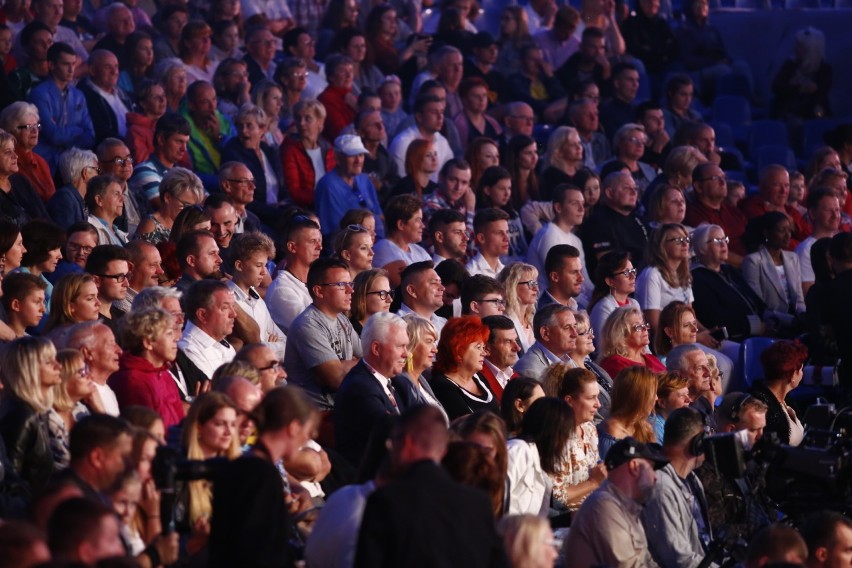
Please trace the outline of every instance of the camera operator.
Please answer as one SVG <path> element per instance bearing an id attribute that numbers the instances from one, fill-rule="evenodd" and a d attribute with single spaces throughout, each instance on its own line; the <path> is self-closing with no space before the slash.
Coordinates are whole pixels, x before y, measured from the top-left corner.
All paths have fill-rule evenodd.
<path id="1" fill-rule="evenodd" d="M 706 516 L 707 505 L 702 485 L 693 471 L 704 462 L 704 418 L 697 410 L 686 407 L 673 411 L 665 423 L 663 453 L 670 462 L 658 472 L 658 481 L 655 496 L 642 510 L 641 517 L 652 556 L 662 566 L 676 566 L 687 568 L 698 566 L 702 561 L 711 538 L 710 526 Z"/>
<path id="2" fill-rule="evenodd" d="M 808 555 L 807 568 L 839 568 L 852 566 L 852 520 L 842 514 L 832 511 L 820 511 L 808 517 L 799 529 L 807 545 Z"/>

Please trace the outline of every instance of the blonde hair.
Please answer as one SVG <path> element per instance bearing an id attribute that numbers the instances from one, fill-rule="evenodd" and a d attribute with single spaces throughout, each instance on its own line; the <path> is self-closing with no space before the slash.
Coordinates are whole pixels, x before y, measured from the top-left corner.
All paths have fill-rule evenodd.
<path id="1" fill-rule="evenodd" d="M 406 324 L 409 337 L 408 351 L 409 355 L 406 361 L 405 367 L 405 371 L 409 373 L 413 373 L 413 348 L 422 341 L 427 334 L 431 334 L 437 343 L 439 336 L 437 330 L 432 322 L 414 313 L 410 313 L 402 316 Z"/>
<path id="2" fill-rule="evenodd" d="M 234 360 L 218 367 L 214 372 L 211 378 L 211 382 L 214 387 L 224 378 L 229 377 L 242 377 L 255 385 L 259 386 L 261 381 L 260 372 L 252 365 L 245 361 L 238 360 Z"/>
<path id="3" fill-rule="evenodd" d="M 56 357 L 60 365 L 60 369 L 61 383 L 53 387 L 54 400 L 52 406 L 58 412 L 68 412 L 72 410 L 76 404 L 70 397 L 67 391 L 67 383 L 77 372 L 80 365 L 85 365 L 85 360 L 82 352 L 77 349 L 63 349 L 57 352 Z"/>
<path id="4" fill-rule="evenodd" d="M 550 532 L 550 525 L 546 519 L 535 515 L 525 514 L 504 517 L 497 526 L 502 537 L 505 551 L 509 559 L 509 565 L 518 567 L 530 565 L 532 559 L 541 557 L 542 548 L 548 546 L 546 535 Z"/>
<path id="5" fill-rule="evenodd" d="M 53 403 L 53 390 L 45 393 L 41 384 L 40 365 L 48 360 L 56 357 L 56 350 L 52 342 L 44 338 L 26 336 L 14 340 L 7 345 L 0 356 L 0 376 L 5 387 L 14 395 L 30 406 L 38 413 L 43 413 L 50 409 Z"/>
<path id="6" fill-rule="evenodd" d="M 184 421 L 183 444 L 186 451 L 186 457 L 191 460 L 204 460 L 204 454 L 199 442 L 199 426 L 209 421 L 223 408 L 237 409 L 232 400 L 224 394 L 215 391 L 200 395 L 190 408 Z M 212 516 L 212 492 L 210 483 L 205 480 L 189 482 L 189 519 L 193 525 L 198 519 Z M 233 460 L 239 457 L 241 453 L 238 432 L 234 431 L 231 438 L 231 445 L 223 457 Z"/>
<path id="7" fill-rule="evenodd" d="M 548 138 L 546 150 L 543 160 L 542 172 L 547 166 L 552 166 L 560 170 L 565 170 L 566 162 L 561 154 L 563 148 L 572 134 L 578 134 L 576 128 L 569 126 L 559 126 Z"/>
<path id="8" fill-rule="evenodd" d="M 81 323 L 76 320 L 71 312 L 71 303 L 75 301 L 80 294 L 83 285 L 93 281 L 93 277 L 87 273 L 75 273 L 63 276 L 55 285 L 50 301 L 50 310 L 44 328 L 43 333 L 47 333 L 58 327 L 68 324 Z"/>
<path id="9" fill-rule="evenodd" d="M 506 303 L 506 312 L 507 316 L 511 314 L 516 315 L 525 325 L 532 325 L 534 315 L 536 311 L 536 305 L 534 304 L 526 307 L 523 313 L 520 312 L 520 303 L 517 292 L 517 287 L 524 277 L 524 273 L 531 273 L 529 280 L 537 280 L 538 275 L 538 271 L 535 266 L 520 262 L 515 262 L 505 267 L 498 276 L 498 280 L 504 285 L 504 296 Z"/>
<path id="10" fill-rule="evenodd" d="M 565 373 L 575 367 L 565 362 L 557 362 L 549 365 L 544 371 L 542 375 L 542 387 L 546 396 L 553 397 L 559 397 L 559 388 Z"/>
<path id="11" fill-rule="evenodd" d="M 605 323 L 602 331 L 600 360 L 613 355 L 627 356 L 627 351 L 626 340 L 631 331 L 627 322 L 627 318 L 632 315 L 638 315 L 642 317 L 641 310 L 632 306 L 624 306 L 616 309 L 610 314 Z"/>
<path id="12" fill-rule="evenodd" d="M 119 327 L 123 345 L 131 354 L 140 355 L 144 349 L 144 339 L 152 341 L 172 327 L 174 323 L 173 315 L 160 308 L 152 307 L 130 312 L 120 321 Z"/>

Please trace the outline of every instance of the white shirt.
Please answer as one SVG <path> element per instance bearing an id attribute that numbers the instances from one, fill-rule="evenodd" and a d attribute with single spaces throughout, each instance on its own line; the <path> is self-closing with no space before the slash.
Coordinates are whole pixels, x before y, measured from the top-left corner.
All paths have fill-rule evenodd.
<path id="1" fill-rule="evenodd" d="M 572 232 L 567 232 L 552 222 L 542 227 L 534 236 L 528 249 L 526 262 L 537 268 L 540 289 L 545 290 L 548 286 L 548 277 L 544 268 L 547 252 L 554 246 L 560 244 L 568 244 L 578 249 L 582 266 L 582 272 L 584 280 L 581 286 L 581 298 L 590 298 L 593 291 L 594 285 L 587 270 L 583 244 L 580 238 Z"/>
<path id="2" fill-rule="evenodd" d="M 127 234 L 122 231 L 113 225 L 109 227 L 101 220 L 90 213 L 87 219 L 88 223 L 96 228 L 98 235 L 98 245 L 111 245 L 124 246 L 127 242 Z"/>
<path id="3" fill-rule="evenodd" d="M 265 301 L 274 322 L 280 329 L 287 333 L 291 324 L 300 313 L 313 302 L 305 284 L 296 278 L 293 274 L 286 270 L 280 270 L 267 291 Z"/>
<path id="4" fill-rule="evenodd" d="M 497 279 L 497 276 L 504 267 L 503 263 L 498 258 L 496 268 L 492 268 L 484 258 L 481 252 L 478 252 L 466 265 L 467 270 L 471 276 L 482 274 Z"/>
<path id="5" fill-rule="evenodd" d="M 366 368 L 370 371 L 372 375 L 377 381 L 388 398 L 399 413 L 399 409 L 397 405 L 396 397 L 391 392 L 389 387 L 390 379 L 379 372 L 365 361 L 362 359 Z"/>
<path id="6" fill-rule="evenodd" d="M 252 297 L 244 291 L 232 281 L 227 281 L 228 287 L 233 291 L 237 303 L 258 325 L 260 332 L 261 341 L 267 343 L 275 352 L 277 357 L 283 361 L 286 345 L 286 335 L 274 322 L 268 308 L 262 299 Z"/>
<path id="7" fill-rule="evenodd" d="M 409 244 L 409 252 L 405 251 L 392 241 L 388 239 L 381 239 L 374 245 L 374 257 L 372 262 L 374 267 L 384 267 L 393 262 L 401 260 L 408 265 L 418 262 L 432 260 L 428 252 L 417 244 Z"/>
<path id="8" fill-rule="evenodd" d="M 674 301 L 681 301 L 688 304 L 693 304 L 694 298 L 691 286 L 683 287 L 674 287 L 666 282 L 658 268 L 647 266 L 639 275 L 636 281 L 636 298 L 643 310 L 661 310 Z"/>
<path id="9" fill-rule="evenodd" d="M 432 313 L 430 319 L 430 320 L 435 327 L 437 333 L 439 337 L 442 329 L 447 322 L 446 318 L 441 317 L 436 314 Z M 399 310 L 398 310 L 397 314 L 401 316 L 410 313 L 417 315 L 411 308 L 404 303 L 402 303 Z"/>
<path id="10" fill-rule="evenodd" d="M 309 69 L 307 71 L 308 75 L 306 88 L 302 91 L 301 100 L 303 101 L 315 99 L 327 88 L 328 84 L 325 73 L 324 64 L 318 63 L 319 67 L 318 71 L 316 72 Z"/>
<path id="11" fill-rule="evenodd" d="M 405 177 L 407 174 L 405 170 L 405 158 L 408 147 L 413 140 L 424 138 L 416 124 L 399 133 L 393 140 L 388 151 L 396 164 L 398 172 L 401 177 Z M 453 158 L 453 153 L 447 140 L 440 132 L 436 132 L 432 138 L 433 147 L 436 151 L 438 155 L 438 168 L 430 177 L 431 180 L 437 183 L 440 170 L 446 162 Z"/>
<path id="12" fill-rule="evenodd" d="M 179 348 L 183 350 L 187 357 L 210 379 L 219 366 L 232 361 L 236 355 L 234 348 L 229 345 L 227 347 L 197 327 L 190 321 L 186 325 L 182 336 L 178 343 Z"/>
<path id="13" fill-rule="evenodd" d="M 811 260 L 811 248 L 817 239 L 812 236 L 810 236 L 805 239 L 796 247 L 795 252 L 799 258 L 801 277 L 803 282 L 815 282 L 815 276 Z"/>
<path id="14" fill-rule="evenodd" d="M 484 362 L 493 373 L 496 379 L 501 386 L 505 388 L 514 373 L 512 367 L 508 367 L 506 373 L 498 368 L 486 358 Z"/>
<path id="15" fill-rule="evenodd" d="M 508 475 L 510 490 L 508 515 L 526 514 L 547 516 L 552 490 L 552 483 L 549 477 L 542 468 L 538 451 L 534 443 L 519 439 L 508 440 Z"/>
<path id="16" fill-rule="evenodd" d="M 113 390 L 106 384 L 101 385 L 95 382 L 93 384 L 99 395 L 104 408 L 104 413 L 113 416 L 119 416 L 120 411 L 116 396 Z"/>

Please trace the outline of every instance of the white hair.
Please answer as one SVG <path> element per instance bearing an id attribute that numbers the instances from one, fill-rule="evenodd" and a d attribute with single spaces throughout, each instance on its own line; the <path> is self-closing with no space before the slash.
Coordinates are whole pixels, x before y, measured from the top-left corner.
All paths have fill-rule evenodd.
<path id="1" fill-rule="evenodd" d="M 75 147 L 73 147 L 59 155 L 59 167 L 63 181 L 68 184 L 73 184 L 81 178 L 83 170 L 94 163 L 98 163 L 98 159 L 94 152 Z"/>
<path id="2" fill-rule="evenodd" d="M 174 298 L 180 300 L 182 294 L 179 290 L 172 288 L 168 288 L 160 286 L 152 286 L 144 289 L 137 293 L 131 305 L 131 311 L 135 311 L 147 308 L 160 307 L 163 299 L 170 298 Z"/>
<path id="3" fill-rule="evenodd" d="M 391 329 L 395 327 L 403 331 L 407 331 L 407 323 L 399 316 L 389 312 L 377 312 L 369 317 L 364 325 L 361 335 L 361 339 L 362 349 L 365 354 L 368 353 L 373 342 L 385 343 L 391 335 Z"/>
<path id="4" fill-rule="evenodd" d="M 0 113 L 0 128 L 10 133 L 14 134 L 19 124 L 23 122 L 27 122 L 27 117 L 33 117 L 36 122 L 40 121 L 38 108 L 33 104 L 22 101 L 16 101 L 4 109 Z"/>
<path id="5" fill-rule="evenodd" d="M 688 358 L 690 354 L 699 351 L 703 350 L 694 343 L 689 344 L 682 344 L 674 347 L 669 353 L 666 358 L 666 364 L 667 370 L 671 372 L 682 371 L 686 371 L 689 365 Z"/>

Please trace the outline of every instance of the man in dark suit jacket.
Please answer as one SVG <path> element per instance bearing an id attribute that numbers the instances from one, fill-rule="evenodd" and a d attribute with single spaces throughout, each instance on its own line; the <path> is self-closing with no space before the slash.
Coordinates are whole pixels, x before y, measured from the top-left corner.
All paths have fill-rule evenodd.
<path id="1" fill-rule="evenodd" d="M 388 414 L 397 415 L 402 409 L 399 405 L 403 401 L 416 399 L 413 393 L 405 392 L 399 395 L 398 390 L 413 390 L 412 382 L 401 376 L 408 354 L 409 340 L 405 321 L 396 314 L 381 312 L 371 316 L 365 324 L 361 336 L 363 358 L 346 375 L 336 395 L 333 417 L 335 429 L 336 450 L 356 467 L 360 462 L 373 428 Z"/>
<path id="2" fill-rule="evenodd" d="M 496 532 L 489 498 L 484 492 L 455 482 L 439 464 L 446 451 L 448 432 L 444 416 L 436 407 L 425 405 L 405 411 L 391 434 L 391 453 L 394 466 L 405 471 L 397 479 L 370 495 L 363 516 L 354 565 L 358 568 L 399 567 L 501 567 L 507 565 L 500 538 Z"/>
<path id="3" fill-rule="evenodd" d="M 105 50 L 95 50 L 89 59 L 89 68 L 90 76 L 79 84 L 79 88 L 84 94 L 94 129 L 95 141 L 99 142 L 109 137 L 125 138 L 127 132 L 126 123 L 126 113 L 134 108 L 132 102 L 117 85 L 119 74 L 118 60 L 112 52 Z"/>

